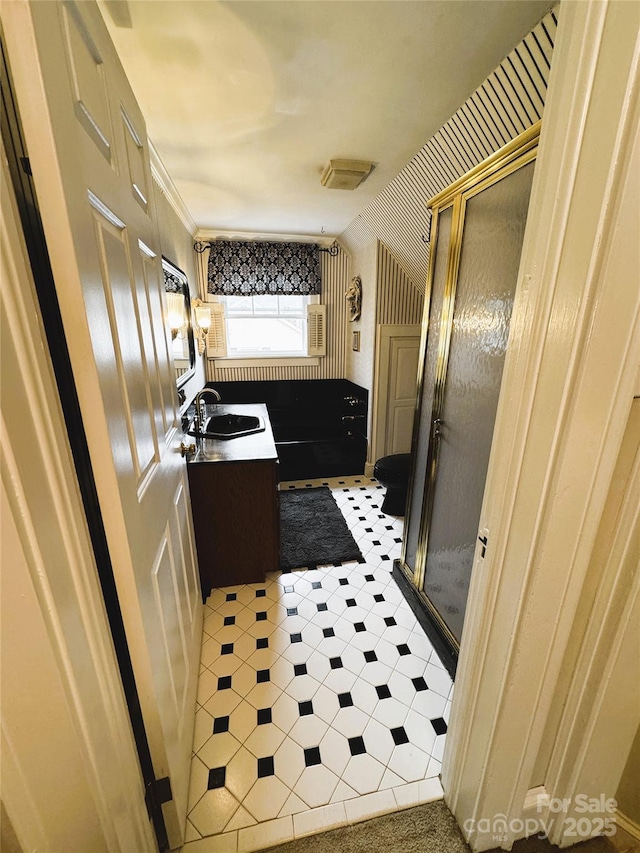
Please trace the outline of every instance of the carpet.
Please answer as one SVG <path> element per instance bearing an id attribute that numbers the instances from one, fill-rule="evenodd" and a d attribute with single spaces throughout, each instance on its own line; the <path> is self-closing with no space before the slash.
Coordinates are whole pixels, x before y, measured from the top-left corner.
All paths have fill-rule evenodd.
<path id="1" fill-rule="evenodd" d="M 270 853 L 381 853 L 386 850 L 390 853 L 468 853 L 469 849 L 454 820 L 443 801 L 436 801 L 333 830 L 317 835 L 309 836 L 268 849 Z"/>
<path id="2" fill-rule="evenodd" d="M 281 547 L 280 568 L 284 571 L 300 568 L 310 568 L 320 565 L 338 565 L 344 562 L 364 560 L 362 555 L 329 488 L 324 486 L 319 488 L 287 490 L 280 492 L 280 519 Z"/>
<path id="3" fill-rule="evenodd" d="M 308 836 L 270 848 L 264 853 L 378 853 L 384 851 L 388 853 L 469 853 L 470 849 L 466 843 L 453 817 L 443 801 L 439 800 L 315 835 Z M 511 853 L 560 853 L 560 849 L 547 841 L 535 838 L 516 842 Z M 583 842 L 574 848 L 577 853 L 616 853 L 616 849 L 607 838 L 596 838 Z M 489 853 L 503 853 L 496 848 Z"/>

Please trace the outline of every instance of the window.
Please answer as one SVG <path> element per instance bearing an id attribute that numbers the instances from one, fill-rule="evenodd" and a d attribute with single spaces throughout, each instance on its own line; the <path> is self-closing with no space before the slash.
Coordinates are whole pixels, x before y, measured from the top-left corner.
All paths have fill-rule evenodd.
<path id="1" fill-rule="evenodd" d="M 224 304 L 226 323 L 227 343 L 227 353 L 229 357 L 283 356 L 302 356 L 307 354 L 307 307 L 312 299 L 317 302 L 317 297 L 297 295 L 257 295 L 255 296 L 229 296 L 219 297 L 219 301 Z"/>
<path id="2" fill-rule="evenodd" d="M 209 358 L 247 359 L 277 358 L 302 358 L 325 355 L 325 306 L 319 304 L 319 295 L 255 295 L 251 296 L 218 296 L 211 306 L 213 311 L 207 349 Z"/>

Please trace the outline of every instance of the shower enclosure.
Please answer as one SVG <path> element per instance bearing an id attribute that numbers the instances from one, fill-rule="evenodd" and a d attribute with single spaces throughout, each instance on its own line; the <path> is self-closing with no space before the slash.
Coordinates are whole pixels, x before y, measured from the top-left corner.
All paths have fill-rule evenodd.
<path id="1" fill-rule="evenodd" d="M 420 352 L 419 391 L 413 434 L 413 463 L 400 567 L 431 624 L 455 658 L 459 647 L 475 550 L 488 545 L 478 527 L 498 402 L 540 128 L 537 124 L 430 201 L 432 213 L 430 269 Z"/>

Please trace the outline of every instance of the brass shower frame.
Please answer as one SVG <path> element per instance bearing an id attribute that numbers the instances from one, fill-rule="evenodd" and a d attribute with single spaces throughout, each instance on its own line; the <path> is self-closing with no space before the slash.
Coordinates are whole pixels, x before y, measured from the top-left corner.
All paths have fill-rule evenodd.
<path id="1" fill-rule="evenodd" d="M 415 464 L 419 426 L 422 412 L 427 341 L 433 284 L 435 249 L 437 244 L 439 217 L 448 207 L 453 209 L 447 256 L 447 265 L 436 361 L 435 384 L 432 406 L 426 467 L 427 471 L 422 503 L 414 570 L 407 565 L 407 525 L 404 531 L 399 567 L 415 589 L 421 601 L 455 651 L 459 651 L 459 644 L 424 590 L 424 585 L 431 517 L 435 493 L 440 442 L 438 429 L 443 407 L 459 269 L 467 201 L 473 197 L 534 160 L 537 154 L 541 125 L 540 121 L 428 201 L 427 205 L 432 214 L 429 266 L 423 316 L 417 381 L 419 390 L 416 402 L 412 440 L 412 456 Z M 412 503 L 414 474 L 412 469 L 407 502 L 407 516 Z"/>

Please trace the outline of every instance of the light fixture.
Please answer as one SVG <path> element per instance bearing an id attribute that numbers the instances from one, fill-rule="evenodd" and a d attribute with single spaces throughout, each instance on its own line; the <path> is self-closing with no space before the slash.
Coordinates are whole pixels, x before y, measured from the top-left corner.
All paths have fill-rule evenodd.
<path id="1" fill-rule="evenodd" d="M 166 293 L 168 313 L 167 321 L 171 332 L 171 337 L 174 341 L 185 323 L 184 308 L 185 301 L 182 293 L 168 292 Z"/>
<path id="2" fill-rule="evenodd" d="M 211 310 L 208 304 L 197 297 L 192 303 L 195 323 L 194 324 L 194 335 L 198 341 L 199 354 L 202 355 L 205 350 L 205 344 L 211 323 Z"/>
<path id="3" fill-rule="evenodd" d="M 321 181 L 322 185 L 330 189 L 353 190 L 368 176 L 372 169 L 374 164 L 368 161 L 363 161 L 340 159 L 331 159 L 321 175 Z"/>

